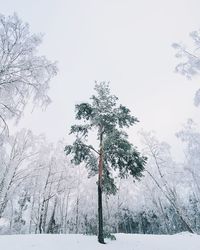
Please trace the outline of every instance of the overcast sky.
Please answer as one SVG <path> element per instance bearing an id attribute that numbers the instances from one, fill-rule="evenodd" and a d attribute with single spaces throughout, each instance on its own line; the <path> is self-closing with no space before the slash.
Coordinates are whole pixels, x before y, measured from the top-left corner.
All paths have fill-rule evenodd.
<path id="1" fill-rule="evenodd" d="M 129 107 L 141 122 L 133 129 L 137 131 L 141 128 L 148 130 L 155 130 L 159 138 L 172 144 L 174 152 L 178 146 L 174 135 L 181 127 L 184 122 L 190 117 L 196 120 L 200 117 L 200 109 L 194 107 L 193 102 L 194 93 L 200 85 L 200 77 L 188 82 L 183 76 L 174 73 L 174 68 L 177 62 L 174 56 L 175 52 L 171 46 L 172 42 L 189 42 L 189 32 L 200 28 L 200 1 L 194 0 L 100 0 L 0 0 L 0 13 L 7 15 L 16 12 L 25 21 L 29 23 L 32 32 L 45 34 L 40 53 L 46 55 L 49 59 L 58 61 L 59 73 L 57 77 L 51 81 L 51 89 L 49 93 L 53 102 L 44 113 L 38 109 L 31 113 L 27 111 L 18 126 L 31 128 L 36 133 L 45 133 L 50 140 L 55 141 L 62 137 L 66 138 L 68 130 L 74 118 L 74 105 L 81 101 L 86 101 L 92 94 L 95 80 L 104 81 L 110 81 L 111 91 L 119 97 L 121 103 Z M 137 141 L 136 135 L 132 130 L 132 142 Z"/>

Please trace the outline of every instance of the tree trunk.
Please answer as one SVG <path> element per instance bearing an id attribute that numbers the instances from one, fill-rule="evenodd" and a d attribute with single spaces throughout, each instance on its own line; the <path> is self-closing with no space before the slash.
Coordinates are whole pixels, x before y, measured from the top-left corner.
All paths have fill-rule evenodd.
<path id="1" fill-rule="evenodd" d="M 57 198 L 56 196 L 54 203 L 54 205 L 51 217 L 50 216 L 50 220 L 48 224 L 47 233 L 50 234 L 57 233 L 55 229 L 57 228 L 55 228 L 56 226 L 55 215 L 57 203 Z"/>
<path id="2" fill-rule="evenodd" d="M 98 228 L 99 228 L 98 233 L 98 239 L 99 243 L 103 243 L 104 245 L 103 229 L 103 218 L 102 203 L 102 190 L 100 185 L 98 183 L 98 225 L 99 223 Z"/>
<path id="3" fill-rule="evenodd" d="M 45 200 L 43 197 L 43 200 L 40 213 L 39 222 L 38 229 L 39 227 L 39 233 L 42 234 L 43 232 L 42 224 L 43 220 L 45 205 Z"/>
<path id="4" fill-rule="evenodd" d="M 76 212 L 75 227 L 75 233 L 78 234 L 79 232 L 79 197 L 77 197 L 76 206 Z"/>
<path id="5" fill-rule="evenodd" d="M 103 217 L 102 200 L 102 182 L 103 164 L 103 134 L 101 130 L 100 137 L 100 148 L 99 165 L 98 183 L 98 239 L 99 243 L 105 244 L 104 240 L 103 229 Z"/>

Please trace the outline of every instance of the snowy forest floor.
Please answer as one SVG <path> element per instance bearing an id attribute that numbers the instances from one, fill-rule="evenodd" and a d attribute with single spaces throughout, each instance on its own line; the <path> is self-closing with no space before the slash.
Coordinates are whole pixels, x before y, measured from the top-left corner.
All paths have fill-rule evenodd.
<path id="1" fill-rule="evenodd" d="M 95 236 L 74 235 L 75 234 L 61 235 L 0 235 L 0 249 L 5 250 L 81 250 L 123 250 L 200 250 L 200 236 L 187 233 L 180 233 L 182 234 L 170 235 L 143 235 L 137 234 L 116 234 L 117 240 L 113 241 L 107 241 L 107 244 L 103 245 L 98 243 Z"/>

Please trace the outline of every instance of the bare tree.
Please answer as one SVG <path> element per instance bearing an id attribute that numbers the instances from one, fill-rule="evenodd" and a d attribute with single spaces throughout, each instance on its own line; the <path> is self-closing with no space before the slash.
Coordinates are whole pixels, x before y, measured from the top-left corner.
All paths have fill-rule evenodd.
<path id="1" fill-rule="evenodd" d="M 11 196 L 14 191 L 12 190 L 16 189 L 23 181 L 24 183 L 27 178 L 30 178 L 31 174 L 31 168 L 26 167 L 29 165 L 30 161 L 33 161 L 34 157 L 38 152 L 33 149 L 33 136 L 31 132 L 29 131 L 23 130 L 18 133 L 17 133 L 15 137 L 11 137 L 10 140 L 9 147 L 10 145 L 10 153 L 9 153 L 7 161 L 5 163 L 5 167 L 2 178 L 0 180 L 0 219 L 7 205 L 9 200 L 9 196 Z"/>
<path id="2" fill-rule="evenodd" d="M 47 57 L 37 55 L 37 49 L 42 41 L 42 35 L 31 34 L 29 30 L 29 25 L 21 21 L 15 13 L 14 15 L 6 17 L 0 14 L 0 125 L 1 133 L 9 130 L 8 129 L 7 120 L 11 118 L 19 119 L 27 103 L 31 99 L 36 104 L 43 105 L 47 105 L 50 103 L 50 99 L 47 93 L 49 86 L 49 82 L 53 76 L 55 76 L 57 72 L 57 68 L 55 64 L 45 58 Z"/>
<path id="3" fill-rule="evenodd" d="M 159 143 L 156 139 L 152 134 L 142 133 L 144 143 L 146 147 L 145 153 L 149 156 L 149 160 L 154 164 L 155 168 L 156 171 L 152 171 L 152 169 L 148 169 L 148 167 L 147 166 L 145 170 L 153 181 L 156 186 L 157 186 L 161 193 L 165 198 L 171 205 L 176 213 L 179 217 L 181 221 L 184 226 L 189 232 L 194 233 L 194 232 L 190 223 L 188 219 L 184 213 L 179 203 L 179 198 L 176 190 L 176 186 L 174 185 L 173 181 L 169 182 L 168 179 L 170 169 L 172 170 L 170 179 L 172 179 L 172 175 L 175 175 L 174 170 L 174 168 L 175 164 L 171 158 L 169 150 L 169 145 L 166 143 Z M 162 211 L 162 206 L 161 201 L 159 198 L 158 202 L 159 206 Z"/>

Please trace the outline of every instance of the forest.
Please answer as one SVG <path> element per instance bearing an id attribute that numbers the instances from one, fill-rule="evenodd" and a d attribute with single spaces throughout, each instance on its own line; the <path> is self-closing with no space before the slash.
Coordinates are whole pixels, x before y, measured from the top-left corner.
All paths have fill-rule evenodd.
<path id="1" fill-rule="evenodd" d="M 74 116 L 76 125 L 68 124 L 72 130 L 66 130 L 66 136 L 55 142 L 50 142 L 44 134 L 39 135 L 27 128 L 18 129 L 17 125 L 24 115 L 27 106 L 39 109 L 48 108 L 51 104 L 51 99 L 49 95 L 50 82 L 59 75 L 59 67 L 57 63 L 38 53 L 38 49 L 43 42 L 43 35 L 32 33 L 29 25 L 16 14 L 8 16 L 0 14 L 0 234 L 74 234 L 97 235 L 103 229 L 103 238 L 99 238 L 99 243 L 104 243 L 104 237 L 114 239 L 116 233 L 136 234 L 163 234 L 170 235 L 186 231 L 200 234 L 200 132 L 197 123 L 188 117 L 184 124 L 176 133 L 176 137 L 181 145 L 184 156 L 178 160 L 174 158 L 171 149 L 171 145 L 167 142 L 160 140 L 158 135 L 153 131 L 140 130 L 137 136 L 140 141 L 140 146 L 134 145 L 134 140 L 129 133 L 129 127 L 137 125 L 141 117 L 137 118 L 129 107 L 123 106 L 108 81 L 96 81 L 93 85 L 93 94 L 88 103 L 77 100 Z M 188 49 L 180 43 L 173 43 L 171 50 L 178 59 L 178 63 L 175 70 L 182 78 L 186 77 L 192 79 L 199 75 L 200 65 L 200 57 L 198 52 L 200 45 L 200 31 L 194 31 L 189 35 L 194 47 Z M 198 107 L 200 103 L 200 88 L 194 96 L 194 105 Z M 99 215 L 99 203 L 103 208 L 102 219 Z M 99 223 L 103 219 L 103 225 L 99 230 Z"/>

